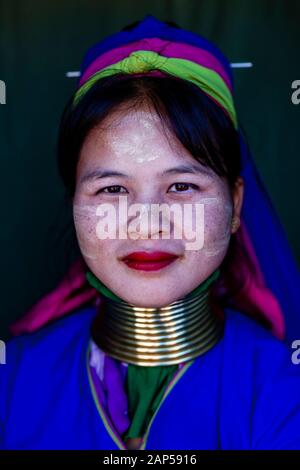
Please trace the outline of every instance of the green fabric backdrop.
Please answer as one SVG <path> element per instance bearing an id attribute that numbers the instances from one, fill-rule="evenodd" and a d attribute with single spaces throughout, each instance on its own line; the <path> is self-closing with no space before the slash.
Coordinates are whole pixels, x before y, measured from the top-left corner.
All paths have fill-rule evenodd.
<path id="1" fill-rule="evenodd" d="M 300 164 L 298 145 L 299 137 L 300 107 L 291 103 L 291 82 L 300 78 L 299 44 L 300 36 L 300 1 L 236 0 L 62 0 L 58 1 L 16 0 L 0 0 L 0 79 L 6 82 L 6 105 L 0 105 L 1 198 L 2 225 L 1 236 L 2 260 L 1 281 L 2 303 L 0 322 L 0 340 L 8 336 L 8 324 L 21 315 L 44 294 L 54 287 L 76 254 L 71 231 L 67 228 L 72 216 L 64 200 L 63 188 L 57 173 L 55 155 L 57 130 L 61 112 L 75 85 L 75 80 L 64 76 L 68 70 L 78 70 L 83 54 L 90 45 L 150 12 L 162 20 L 173 20 L 183 27 L 202 34 L 215 42 L 232 61 L 253 61 L 253 69 L 235 70 L 236 102 L 240 119 L 246 131 L 256 162 L 285 228 L 296 257 L 300 260 L 299 218 L 298 203 L 300 192 L 299 178 Z"/>

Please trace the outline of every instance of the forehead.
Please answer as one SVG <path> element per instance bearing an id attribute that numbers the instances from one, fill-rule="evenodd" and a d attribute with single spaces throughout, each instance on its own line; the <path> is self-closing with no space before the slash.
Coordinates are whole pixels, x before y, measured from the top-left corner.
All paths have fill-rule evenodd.
<path id="1" fill-rule="evenodd" d="M 109 116 L 91 131 L 86 138 L 82 147 L 80 157 L 86 160 L 102 160 L 103 163 L 107 159 L 112 163 L 116 158 L 118 163 L 126 164 L 143 162 L 156 160 L 157 158 L 182 159 L 184 155 L 193 159 L 193 158 L 167 126 L 163 124 L 160 118 L 155 111 L 144 109 L 129 109 L 127 110 L 115 112 Z"/>
<path id="2" fill-rule="evenodd" d="M 202 164 L 194 158 L 157 114 L 153 109 L 132 107 L 112 113 L 90 132 L 84 142 L 77 167 L 77 181 L 82 183 L 106 176 L 116 176 L 118 171 L 119 175 L 142 180 L 148 177 L 154 178 L 159 177 L 187 173 L 214 179 L 219 178 L 210 167 Z"/>

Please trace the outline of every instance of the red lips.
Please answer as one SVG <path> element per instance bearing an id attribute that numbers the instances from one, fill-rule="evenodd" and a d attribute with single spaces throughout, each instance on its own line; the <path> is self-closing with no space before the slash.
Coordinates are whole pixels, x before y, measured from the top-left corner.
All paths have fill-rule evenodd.
<path id="1" fill-rule="evenodd" d="M 171 253 L 156 251 L 158 252 L 135 252 L 131 253 L 124 258 L 124 260 L 132 260 L 144 262 L 147 261 L 152 261 L 152 262 L 156 261 L 160 261 L 172 258 L 177 257 L 177 255 Z"/>
<path id="2" fill-rule="evenodd" d="M 133 269 L 147 271 L 153 271 L 161 269 L 167 266 L 176 260 L 178 256 L 172 253 L 162 252 L 135 252 L 131 253 L 123 258 L 123 260 L 127 266 Z"/>

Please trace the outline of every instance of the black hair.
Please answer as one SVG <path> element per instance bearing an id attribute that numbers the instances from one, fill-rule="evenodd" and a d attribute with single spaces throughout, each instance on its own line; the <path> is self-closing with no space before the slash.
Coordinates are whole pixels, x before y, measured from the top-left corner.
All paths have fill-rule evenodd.
<path id="1" fill-rule="evenodd" d="M 191 82 L 169 75 L 163 77 L 157 76 L 132 76 L 124 72 L 100 79 L 95 83 L 74 107 L 72 96 L 64 111 L 60 125 L 58 143 L 58 165 L 60 174 L 69 195 L 74 195 L 76 184 L 76 169 L 81 148 L 85 139 L 90 131 L 99 124 L 111 113 L 118 110 L 119 106 L 138 106 L 147 103 L 158 114 L 164 127 L 166 126 L 196 160 L 209 167 L 219 175 L 226 177 L 231 188 L 241 172 L 240 149 L 238 134 L 231 120 L 224 110 L 218 105 L 197 86 Z"/>

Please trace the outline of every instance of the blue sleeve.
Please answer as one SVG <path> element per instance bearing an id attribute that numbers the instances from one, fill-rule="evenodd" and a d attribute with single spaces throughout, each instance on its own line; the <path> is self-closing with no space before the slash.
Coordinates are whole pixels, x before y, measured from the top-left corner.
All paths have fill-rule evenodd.
<path id="1" fill-rule="evenodd" d="M 3 423 L 0 423 L 0 450 L 5 450 L 4 443 L 4 430 Z"/>
<path id="2" fill-rule="evenodd" d="M 0 450 L 5 449 L 4 442 L 5 417 L 6 401 L 7 392 L 6 389 L 5 385 L 7 382 L 7 378 L 6 380 L 7 375 L 6 346 L 4 343 L 4 354 L 0 356 L 2 356 L 4 360 L 4 361 L 0 363 Z"/>
<path id="3" fill-rule="evenodd" d="M 292 359 L 293 350 L 288 348 L 284 343 L 274 340 L 265 342 L 263 350 L 260 350 L 259 358 L 256 369 L 258 372 L 254 393 L 253 401 L 252 442 L 251 449 L 268 450 L 293 450 L 300 449 L 300 365 L 293 364 Z"/>
<path id="4" fill-rule="evenodd" d="M 10 403 L 12 400 L 15 392 L 14 388 L 16 376 L 21 359 L 23 347 L 22 348 L 23 342 L 21 338 L 17 338 L 7 342 L 6 345 L 5 363 L 0 365 L 0 450 L 7 449 L 6 442 L 6 425 L 10 412 Z"/>

